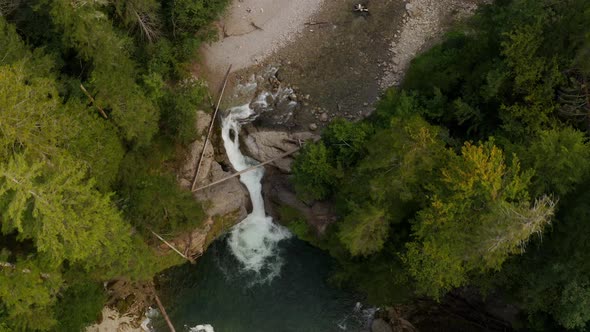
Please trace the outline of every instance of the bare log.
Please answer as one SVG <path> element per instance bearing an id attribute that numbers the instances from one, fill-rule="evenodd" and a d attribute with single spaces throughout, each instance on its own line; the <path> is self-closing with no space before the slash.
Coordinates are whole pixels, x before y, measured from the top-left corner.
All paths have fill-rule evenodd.
<path id="1" fill-rule="evenodd" d="M 164 239 L 159 235 L 153 231 L 151 229 L 150 232 L 165 244 L 174 251 L 180 255 L 180 256 L 189 261 L 192 263 L 194 263 L 194 261 L 193 260 L 182 253 L 176 248 L 171 244 Z"/>
<path id="2" fill-rule="evenodd" d="M 220 105 L 226 86 L 227 82 L 231 69 L 233 65 L 230 65 L 225 75 L 222 87 L 214 113 L 211 119 L 209 128 L 208 133 L 206 137 L 195 173 L 195 175 L 191 186 L 191 190 L 194 191 L 198 178 L 200 169 L 206 149 L 208 143 L 210 139 L 210 137 Z"/>
<path id="3" fill-rule="evenodd" d="M 108 119 L 108 117 L 106 113 L 104 111 L 96 102 L 94 98 L 85 88 L 81 83 L 80 86 L 81 89 L 91 101 L 93 105 L 97 108 L 101 115 L 106 119 Z"/>
<path id="4" fill-rule="evenodd" d="M 307 22 L 303 24 L 306 26 L 310 26 L 321 25 L 330 24 L 330 22 Z"/>
<path id="5" fill-rule="evenodd" d="M 251 24 L 255 29 L 259 30 L 263 30 L 264 29 L 256 24 L 257 23 L 251 22 Z"/>
<path id="6" fill-rule="evenodd" d="M 294 149 L 284 153 L 276 157 L 259 164 L 250 167 L 243 170 L 221 179 L 213 182 L 207 185 L 191 190 L 194 192 L 202 190 L 218 184 L 235 177 L 257 168 L 263 166 L 290 155 L 300 150 L 301 148 L 302 147 L 298 147 Z"/>
<path id="7" fill-rule="evenodd" d="M 165 309 L 158 296 L 156 292 L 154 290 L 154 296 L 160 311 L 166 322 L 171 332 L 176 332 L 176 331 L 168 315 L 167 314 Z"/>

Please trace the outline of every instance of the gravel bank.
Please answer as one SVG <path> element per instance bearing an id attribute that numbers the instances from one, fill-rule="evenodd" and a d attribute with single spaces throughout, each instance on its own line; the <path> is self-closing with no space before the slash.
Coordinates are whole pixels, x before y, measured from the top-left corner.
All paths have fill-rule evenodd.
<path id="1" fill-rule="evenodd" d="M 233 64 L 233 71 L 237 71 L 260 63 L 276 51 L 295 38 L 304 27 L 309 18 L 322 7 L 324 0 L 235 0 L 227 11 L 224 17 L 218 22 L 220 33 L 220 37 L 218 41 L 202 48 L 203 65 L 207 74 L 209 82 L 212 87 L 218 87 L 229 65 Z"/>

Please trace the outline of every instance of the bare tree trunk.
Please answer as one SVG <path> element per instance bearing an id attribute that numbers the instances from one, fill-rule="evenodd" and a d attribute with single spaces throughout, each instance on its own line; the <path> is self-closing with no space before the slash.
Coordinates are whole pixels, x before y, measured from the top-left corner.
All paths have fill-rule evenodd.
<path id="1" fill-rule="evenodd" d="M 301 148 L 302 147 L 298 147 L 290 151 L 284 153 L 276 157 L 259 164 L 250 167 L 243 170 L 221 179 L 213 182 L 209 184 L 192 190 L 194 192 L 202 190 L 223 182 L 230 179 L 252 170 L 257 168 L 263 166 L 290 155 L 300 150 Z"/>
<path id="2" fill-rule="evenodd" d="M 94 98 L 85 88 L 81 83 L 80 86 L 81 89 L 91 101 L 93 105 L 97 108 L 101 115 L 106 119 L 108 119 L 108 117 L 104 111 L 96 102 Z"/>
<path id="3" fill-rule="evenodd" d="M 178 254 L 183 258 L 187 260 L 192 263 L 194 263 L 194 260 L 180 252 L 180 251 L 171 244 L 164 239 L 159 235 L 153 231 L 150 230 L 152 234 L 174 251 Z"/>
<path id="4" fill-rule="evenodd" d="M 159 298 L 156 292 L 154 290 L 154 296 L 160 311 L 166 322 L 171 332 L 176 332 L 176 331 L 169 317 L 166 312 L 166 311 Z"/>
<path id="5" fill-rule="evenodd" d="M 216 118 L 225 89 L 227 82 L 232 66 L 230 65 L 225 75 L 220 95 L 213 115 L 211 119 L 210 125 L 208 131 L 199 160 L 197 165 L 195 174 L 191 188 L 192 191 L 195 191 L 195 187 L 198 179 L 200 169 L 206 149 L 208 143 L 210 139 L 210 137 Z"/>

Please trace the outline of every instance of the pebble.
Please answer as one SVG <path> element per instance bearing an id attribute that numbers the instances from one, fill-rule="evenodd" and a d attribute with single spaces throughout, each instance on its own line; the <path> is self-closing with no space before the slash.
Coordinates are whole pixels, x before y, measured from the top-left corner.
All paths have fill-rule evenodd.
<path id="1" fill-rule="evenodd" d="M 316 125 L 318 124 L 313 123 L 309 124 L 309 129 L 313 131 L 317 130 L 318 126 Z"/>
<path id="2" fill-rule="evenodd" d="M 319 118 L 319 120 L 323 122 L 327 122 L 329 119 L 328 114 L 326 113 L 322 113 Z"/>

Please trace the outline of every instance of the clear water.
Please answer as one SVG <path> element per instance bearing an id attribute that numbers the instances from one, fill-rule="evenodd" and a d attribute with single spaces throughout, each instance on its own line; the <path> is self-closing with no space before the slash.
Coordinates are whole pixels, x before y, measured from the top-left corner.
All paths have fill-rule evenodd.
<path id="1" fill-rule="evenodd" d="M 200 324 L 210 324 L 218 332 L 326 332 L 361 331 L 369 318 L 370 310 L 362 310 L 357 304 L 359 298 L 352 293 L 332 286 L 327 283 L 333 261 L 326 253 L 297 239 L 293 238 L 281 241 L 278 249 L 284 261 L 280 275 L 269 282 L 259 284 L 260 274 L 245 270 L 229 248 L 226 237 L 214 243 L 195 265 L 186 264 L 168 271 L 161 277 L 161 296 L 170 317 L 180 332 Z M 162 321 L 155 320 L 156 331 L 168 331 Z"/>

